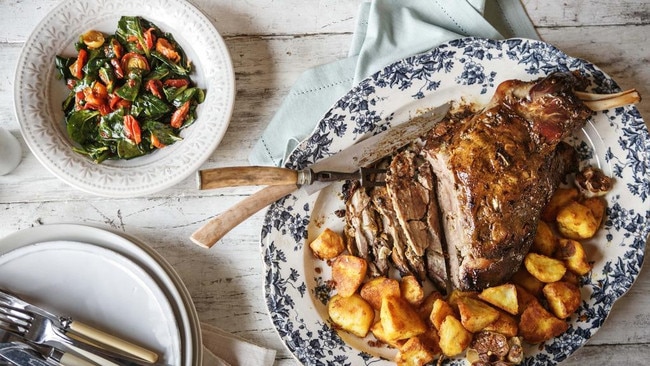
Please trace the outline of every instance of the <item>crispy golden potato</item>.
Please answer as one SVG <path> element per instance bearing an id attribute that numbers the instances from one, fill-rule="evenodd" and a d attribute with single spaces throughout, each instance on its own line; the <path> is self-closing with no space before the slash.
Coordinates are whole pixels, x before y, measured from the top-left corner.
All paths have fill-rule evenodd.
<path id="1" fill-rule="evenodd" d="M 458 300 L 465 297 L 478 298 L 478 292 L 474 291 L 461 291 L 457 289 L 453 289 L 449 295 L 447 299 L 447 301 L 452 307 L 456 311 L 458 311 Z"/>
<path id="2" fill-rule="evenodd" d="M 401 296 L 407 300 L 411 304 L 417 306 L 421 304 L 424 299 L 424 291 L 420 283 L 415 276 L 409 275 L 401 278 L 400 283 L 399 281 L 400 286 Z"/>
<path id="3" fill-rule="evenodd" d="M 342 236 L 328 228 L 327 228 L 315 239 L 309 245 L 313 253 L 317 258 L 325 260 L 326 259 L 331 259 L 342 253 L 345 249 L 345 245 Z"/>
<path id="4" fill-rule="evenodd" d="M 375 310 L 380 310 L 383 296 L 400 296 L 401 294 L 399 282 L 395 279 L 383 277 L 374 277 L 361 286 L 360 296 L 370 303 Z"/>
<path id="5" fill-rule="evenodd" d="M 607 204 L 606 200 L 602 197 L 592 197 L 581 200 L 581 204 L 589 208 L 592 212 L 596 221 L 598 228 L 600 228 L 606 212 Z"/>
<path id="6" fill-rule="evenodd" d="M 337 290 L 338 295 L 346 297 L 356 293 L 366 276 L 367 268 L 367 261 L 362 258 L 350 255 L 340 255 L 333 260 L 331 273 L 333 281 Z"/>
<path id="7" fill-rule="evenodd" d="M 484 331 L 489 331 L 497 333 L 502 334 L 509 338 L 516 336 L 518 333 L 518 326 L 517 319 L 512 315 L 504 311 L 499 311 L 499 317 L 492 323 L 483 328 Z"/>
<path id="8" fill-rule="evenodd" d="M 538 223 L 536 232 L 533 243 L 531 247 L 530 251 L 551 257 L 555 251 L 556 247 L 556 241 L 557 239 L 551 227 L 546 221 L 540 220 Z"/>
<path id="9" fill-rule="evenodd" d="M 502 285 L 486 288 L 477 296 L 482 300 L 499 308 L 506 311 L 511 314 L 516 315 L 518 314 L 518 308 L 517 291 L 515 285 L 510 283 L 507 283 Z"/>
<path id="10" fill-rule="evenodd" d="M 443 295 L 437 291 L 433 291 L 427 295 L 421 304 L 417 308 L 418 313 L 422 319 L 426 320 L 429 319 L 431 313 L 434 305 L 435 301 L 439 299 L 443 299 Z"/>
<path id="11" fill-rule="evenodd" d="M 388 339 L 382 326 L 381 321 L 377 321 L 371 326 L 370 331 L 376 339 L 394 348 L 398 348 L 402 346 L 407 340 L 394 340 Z"/>
<path id="12" fill-rule="evenodd" d="M 559 319 L 542 307 L 540 303 L 535 301 L 530 303 L 526 308 L 521 315 L 519 323 L 519 334 L 527 343 L 535 344 L 544 342 L 565 332 L 568 328 L 568 324 L 565 320 Z"/>
<path id="13" fill-rule="evenodd" d="M 411 337 L 400 347 L 395 359 L 398 366 L 424 366 L 435 360 L 440 353 L 439 340 L 435 331 L 430 331 L 418 336 Z"/>
<path id="14" fill-rule="evenodd" d="M 346 297 L 335 295 L 329 300 L 327 308 L 329 317 L 335 325 L 337 327 L 350 333 L 360 337 L 365 337 L 374 321 L 375 312 L 370 305 L 357 294 Z"/>
<path id="15" fill-rule="evenodd" d="M 523 266 L 512 276 L 511 281 L 519 287 L 526 289 L 529 293 L 535 296 L 541 296 L 544 283 L 540 281 L 532 275 L 526 270 L 525 266 Z"/>
<path id="16" fill-rule="evenodd" d="M 517 290 L 519 316 L 532 302 L 539 302 L 538 298 L 532 294 L 524 288 L 516 284 Z M 540 294 L 541 296 L 541 291 Z"/>
<path id="17" fill-rule="evenodd" d="M 543 290 L 544 295 L 548 303 L 549 307 L 555 316 L 561 319 L 566 319 L 577 310 L 580 305 L 581 299 L 581 294 L 580 289 L 575 285 L 567 282 L 559 281 L 558 282 L 550 283 L 545 286 Z"/>
<path id="18" fill-rule="evenodd" d="M 457 314 L 449 303 L 443 299 L 437 299 L 434 303 L 431 310 L 429 318 L 430 321 L 435 328 L 435 329 L 440 330 L 440 325 L 448 315 L 457 316 Z"/>
<path id="19" fill-rule="evenodd" d="M 579 197 L 579 193 L 578 188 L 572 187 L 570 188 L 559 188 L 554 192 L 550 201 L 542 211 L 541 216 L 542 220 L 549 222 L 555 222 L 557 214 L 561 208 L 570 202 L 575 200 Z"/>
<path id="20" fill-rule="evenodd" d="M 566 267 L 562 261 L 560 260 L 535 253 L 528 253 L 524 259 L 524 264 L 527 271 L 541 282 L 547 283 L 559 281 L 564 275 L 566 271 Z"/>
<path id="21" fill-rule="evenodd" d="M 383 296 L 380 312 L 380 319 L 386 338 L 391 341 L 409 338 L 423 333 L 427 331 L 427 327 L 424 321 L 418 315 L 414 308 L 404 298 L 397 296 Z"/>
<path id="22" fill-rule="evenodd" d="M 575 201 L 571 201 L 559 210 L 556 217 L 557 227 L 561 235 L 567 238 L 579 240 L 593 237 L 599 228 L 600 224 L 597 220 L 590 208 Z"/>
<path id="23" fill-rule="evenodd" d="M 480 300 L 469 297 L 463 297 L 458 300 L 458 308 L 462 325 L 469 331 L 473 333 L 480 331 L 488 325 L 496 321 L 499 316 L 499 311 L 486 303 Z"/>
<path id="24" fill-rule="evenodd" d="M 454 316 L 448 315 L 443 321 L 440 326 L 439 335 L 440 339 L 439 344 L 443 354 L 448 357 L 452 357 L 460 354 L 468 347 L 472 340 L 473 334 L 463 327 L 462 323 L 456 318 Z"/>
<path id="25" fill-rule="evenodd" d="M 562 238 L 558 240 L 558 249 L 556 253 L 556 258 L 563 260 L 568 270 L 574 273 L 582 276 L 587 274 L 592 268 L 592 264 L 588 261 L 586 253 L 582 244 L 578 241 L 570 239 Z"/>

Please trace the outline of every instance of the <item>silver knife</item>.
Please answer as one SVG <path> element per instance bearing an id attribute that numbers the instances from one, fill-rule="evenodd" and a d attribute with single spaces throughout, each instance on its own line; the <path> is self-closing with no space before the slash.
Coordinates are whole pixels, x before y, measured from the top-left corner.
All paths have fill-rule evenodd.
<path id="1" fill-rule="evenodd" d="M 447 103 L 438 107 L 428 110 L 422 114 L 381 133 L 367 138 L 302 170 L 294 170 L 286 168 L 258 166 L 246 166 L 205 169 L 198 172 L 198 179 L 199 189 L 210 189 L 235 186 L 258 185 L 289 185 L 293 184 L 303 188 L 309 194 L 319 191 L 333 181 L 354 178 L 366 178 L 362 169 L 413 141 L 430 129 L 446 115 L 451 105 Z M 317 182 L 325 182 L 325 184 L 313 184 Z"/>
<path id="2" fill-rule="evenodd" d="M 261 209 L 301 187 L 310 195 L 332 183 L 329 178 L 324 182 L 316 179 L 333 173 L 349 174 L 369 165 L 413 141 L 427 131 L 444 118 L 451 105 L 447 103 L 438 107 L 428 110 L 421 115 L 388 130 L 361 141 L 325 159 L 319 161 L 302 171 L 275 167 L 236 167 L 218 168 L 199 171 L 199 189 L 209 189 L 223 187 L 245 185 L 260 185 L 264 184 L 268 186 L 248 197 L 209 221 L 190 236 L 190 240 L 196 244 L 205 248 L 210 248 L 233 228 Z M 317 174 L 325 171 L 329 174 Z"/>

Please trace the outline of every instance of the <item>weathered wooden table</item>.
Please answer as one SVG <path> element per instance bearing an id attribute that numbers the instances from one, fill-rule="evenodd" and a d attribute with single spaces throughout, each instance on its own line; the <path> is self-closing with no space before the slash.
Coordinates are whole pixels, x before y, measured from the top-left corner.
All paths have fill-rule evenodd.
<path id="1" fill-rule="evenodd" d="M 0 237 L 32 226 L 57 223 L 84 223 L 122 231 L 145 241 L 166 258 L 179 273 L 191 293 L 201 321 L 217 326 L 266 347 L 277 349 L 277 365 L 292 365 L 296 363 L 279 338 L 268 316 L 262 290 L 264 273 L 259 248 L 259 237 L 263 214 L 259 213 L 240 225 L 209 251 L 189 242 L 188 236 L 207 220 L 253 192 L 254 188 L 223 189 L 216 191 L 197 191 L 194 176 L 160 193 L 136 199 L 108 199 L 89 195 L 68 186 L 44 169 L 23 143 L 13 109 L 14 74 L 21 47 L 38 22 L 57 4 L 57 0 L 0 0 L 0 125 L 19 137 L 24 150 L 22 162 L 12 174 L 0 177 Z M 235 68 L 237 87 L 235 107 L 230 126 L 222 143 L 203 166 L 247 165 L 248 154 L 297 76 L 307 68 L 345 57 L 350 44 L 359 0 L 306 1 L 300 0 L 193 0 L 195 4 L 209 17 L 225 39 Z M 649 0 L 597 1 L 524 0 L 524 5 L 543 39 L 571 55 L 587 59 L 603 69 L 616 80 L 623 89 L 636 88 L 646 97 L 650 96 L 650 4 Z M 627 295 L 616 304 L 607 322 L 586 346 L 565 361 L 565 365 L 606 364 L 646 365 L 650 356 L 650 271 L 645 270 Z M 638 107 L 646 119 L 650 118 L 650 102 L 643 101 Z"/>

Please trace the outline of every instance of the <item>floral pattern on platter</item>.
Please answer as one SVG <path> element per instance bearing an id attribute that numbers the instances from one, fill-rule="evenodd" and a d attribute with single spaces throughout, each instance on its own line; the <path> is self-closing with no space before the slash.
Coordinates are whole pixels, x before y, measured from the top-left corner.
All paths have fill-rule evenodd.
<path id="1" fill-rule="evenodd" d="M 15 108 L 22 134 L 31 151 L 46 168 L 62 180 L 78 189 L 98 195 L 114 197 L 131 197 L 154 193 L 174 185 L 193 173 L 212 153 L 223 137 L 228 126 L 234 102 L 234 73 L 228 51 L 223 40 L 208 18 L 188 2 L 181 0 L 157 0 L 142 2 L 119 0 L 66 0 L 54 8 L 37 26 L 28 39 L 19 58 L 15 80 Z M 74 44 L 85 30 L 94 29 L 109 34 L 115 33 L 118 21 L 122 15 L 140 15 L 175 36 L 194 64 L 192 78 L 198 86 L 206 90 L 206 99 L 197 109 L 197 120 L 180 134 L 184 140 L 149 155 L 130 160 L 113 160 L 98 164 L 72 150 L 72 143 L 66 134 L 61 104 L 68 93 L 63 81 L 56 80 L 55 55 L 74 53 Z"/>
<path id="2" fill-rule="evenodd" d="M 540 41 L 521 39 L 495 40 L 464 38 L 446 43 L 428 52 L 398 61 L 366 79 L 344 96 L 327 112 L 310 137 L 298 146 L 288 159 L 286 166 L 299 169 L 338 152 L 363 137 L 383 131 L 396 121 L 396 111 L 414 113 L 420 108 L 442 104 L 448 100 L 471 99 L 485 104 L 500 81 L 515 78 L 525 80 L 535 79 L 555 71 L 581 71 L 590 81 L 589 90 L 600 93 L 610 93 L 621 91 L 614 81 L 593 64 L 567 55 L 553 46 Z M 642 118 L 634 105 L 596 113 L 581 132 L 568 141 L 576 146 L 583 163 L 598 166 L 617 181 L 614 190 L 608 194 L 607 220 L 592 244 L 603 255 L 583 283 L 583 301 L 578 311 L 569 319 L 570 327 L 564 334 L 545 343 L 541 349 L 536 346 L 527 347 L 524 365 L 556 365 L 580 348 L 602 325 L 616 300 L 629 290 L 641 270 L 650 224 L 650 136 Z M 328 264 L 313 258 L 306 243 L 325 227 L 343 228 L 342 219 L 333 212 L 344 207 L 341 197 L 341 185 L 334 185 L 317 195 L 309 196 L 299 191 L 273 204 L 267 212 L 262 230 L 261 243 L 266 270 L 265 294 L 272 321 L 285 344 L 298 360 L 306 365 L 391 365 L 390 351 L 370 346 L 366 340 L 357 340 L 332 328 L 327 317 L 326 304 L 331 294 L 326 282 L 331 279 Z M 451 365 L 464 365 L 464 360 L 456 358 L 444 362 Z"/>

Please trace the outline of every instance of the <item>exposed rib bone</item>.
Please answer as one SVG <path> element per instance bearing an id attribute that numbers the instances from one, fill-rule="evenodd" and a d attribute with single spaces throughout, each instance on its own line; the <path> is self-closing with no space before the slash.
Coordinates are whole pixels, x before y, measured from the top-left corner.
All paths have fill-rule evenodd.
<path id="1" fill-rule="evenodd" d="M 635 88 L 617 93 L 609 94 L 599 94 L 576 91 L 573 92 L 578 98 L 582 100 L 587 107 L 594 111 L 598 111 L 620 107 L 631 104 L 635 104 L 641 101 L 641 96 Z"/>

